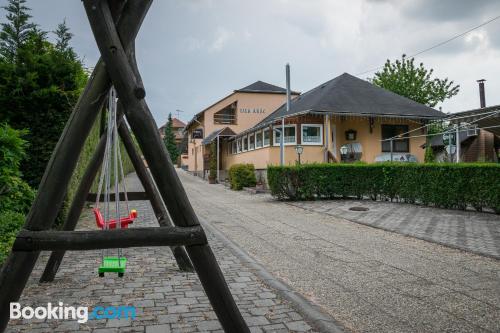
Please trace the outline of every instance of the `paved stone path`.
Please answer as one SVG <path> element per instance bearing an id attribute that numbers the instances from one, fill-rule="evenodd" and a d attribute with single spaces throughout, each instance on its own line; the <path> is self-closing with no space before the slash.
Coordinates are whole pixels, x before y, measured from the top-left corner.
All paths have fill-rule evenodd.
<path id="1" fill-rule="evenodd" d="M 449 210 L 399 203 L 347 200 L 291 202 L 289 204 L 313 211 L 337 217 L 383 229 L 449 246 L 500 259 L 500 215 L 467 211 Z M 368 208 L 368 211 L 350 211 L 350 207 L 361 207 Z"/>
<path id="2" fill-rule="evenodd" d="M 41 285 L 37 283 L 48 257 L 45 252 L 38 261 L 34 272 L 20 300 L 21 306 L 46 306 L 47 302 L 51 302 L 56 306 L 60 300 L 66 305 L 85 306 L 116 306 L 129 305 L 137 307 L 136 320 L 124 319 L 92 320 L 82 325 L 73 320 L 62 321 L 58 320 L 12 320 L 6 332 L 87 332 L 104 333 L 127 332 L 162 333 L 177 332 L 222 332 L 221 327 L 207 299 L 196 274 L 179 272 L 169 249 L 165 247 L 154 248 L 131 248 L 122 250 L 128 259 L 127 273 L 122 279 L 113 274 L 99 279 L 96 272 L 99 265 L 101 255 L 101 251 L 69 252 L 65 258 L 55 282 Z M 310 326 L 290 304 L 279 297 L 275 291 L 263 284 L 259 277 L 226 247 L 219 239 L 208 233 L 209 242 L 216 256 L 235 299 L 252 332 L 313 332 Z M 135 226 L 156 226 L 149 202 L 133 202 L 130 207 L 138 210 L 139 216 Z M 92 216 L 87 211 L 79 225 L 79 229 L 95 229 Z M 129 191 L 140 191 L 140 186 L 135 175 L 127 178 Z"/>
<path id="3" fill-rule="evenodd" d="M 230 238 L 270 271 L 317 304 L 321 306 L 349 330 L 359 332 L 500 332 L 500 261 L 464 252 L 451 248 L 354 223 L 341 218 L 296 207 L 274 201 L 267 195 L 253 195 L 243 192 L 235 192 L 218 185 L 209 185 L 198 178 L 179 170 L 180 176 L 190 199 L 198 215 Z"/>

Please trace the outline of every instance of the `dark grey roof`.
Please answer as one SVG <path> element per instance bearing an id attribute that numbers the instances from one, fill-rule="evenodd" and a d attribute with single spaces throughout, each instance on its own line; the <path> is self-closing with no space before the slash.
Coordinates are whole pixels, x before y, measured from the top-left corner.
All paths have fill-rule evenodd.
<path id="1" fill-rule="evenodd" d="M 218 137 L 216 136 L 225 137 L 231 137 L 236 135 L 234 131 L 228 127 L 225 127 L 214 131 L 202 140 L 202 145 L 206 145 L 210 143 Z"/>
<path id="2" fill-rule="evenodd" d="M 292 100 L 291 107 L 289 113 L 286 112 L 286 105 L 284 104 L 261 122 L 262 124 L 284 116 L 288 117 L 297 114 L 313 112 L 323 113 L 331 113 L 355 115 L 370 115 L 436 119 L 445 117 L 445 114 L 427 106 L 421 104 L 382 88 L 376 86 L 366 81 L 353 76 L 347 73 L 345 73 L 310 90 Z"/>
<path id="3" fill-rule="evenodd" d="M 274 85 L 261 81 L 257 81 L 247 86 L 237 90 L 234 91 L 237 92 L 259 93 L 270 93 L 285 94 L 287 89 Z M 300 94 L 297 92 L 291 92 L 294 94 Z"/>

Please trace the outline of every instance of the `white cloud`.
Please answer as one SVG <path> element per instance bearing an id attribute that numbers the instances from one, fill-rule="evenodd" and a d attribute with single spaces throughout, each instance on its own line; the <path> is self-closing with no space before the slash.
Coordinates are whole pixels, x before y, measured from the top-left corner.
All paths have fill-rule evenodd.
<path id="1" fill-rule="evenodd" d="M 209 51 L 214 52 L 220 52 L 226 45 L 234 36 L 234 32 L 228 30 L 222 27 L 218 27 L 216 30 L 215 34 L 215 38 L 209 46 Z"/>

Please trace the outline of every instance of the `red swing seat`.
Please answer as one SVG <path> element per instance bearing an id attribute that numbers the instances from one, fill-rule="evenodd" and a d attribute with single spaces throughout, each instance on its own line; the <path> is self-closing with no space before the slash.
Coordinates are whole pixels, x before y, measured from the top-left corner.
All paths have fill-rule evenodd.
<path id="1" fill-rule="evenodd" d="M 121 228 L 128 228 L 128 225 L 134 222 L 135 218 L 137 218 L 137 211 L 135 210 L 131 210 L 129 216 L 120 218 L 120 224 Z M 104 229 L 106 224 L 99 209 L 97 208 L 93 208 L 94 216 L 95 214 L 96 224 L 100 229 Z M 115 229 L 117 224 L 115 219 L 113 219 L 108 221 L 107 225 L 109 229 Z"/>

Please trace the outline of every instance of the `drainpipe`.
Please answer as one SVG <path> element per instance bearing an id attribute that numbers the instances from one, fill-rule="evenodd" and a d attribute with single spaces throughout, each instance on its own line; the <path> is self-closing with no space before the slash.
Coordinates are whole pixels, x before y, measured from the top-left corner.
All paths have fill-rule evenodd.
<path id="1" fill-rule="evenodd" d="M 329 162 L 329 155 L 328 157 L 329 149 L 329 141 L 330 123 L 330 117 L 331 116 L 327 115 L 324 117 L 326 118 L 326 122 L 324 131 L 325 135 L 324 134 L 325 140 L 324 146 L 325 146 L 324 162 L 327 163 Z"/>
<path id="2" fill-rule="evenodd" d="M 219 178 L 219 135 L 217 135 L 217 146 L 216 150 L 217 158 L 217 173 L 216 177 L 217 183 L 220 183 Z"/>
<path id="3" fill-rule="evenodd" d="M 456 163 L 459 163 L 460 161 L 460 145 L 461 145 L 459 137 L 460 127 L 457 123 L 456 130 Z"/>

